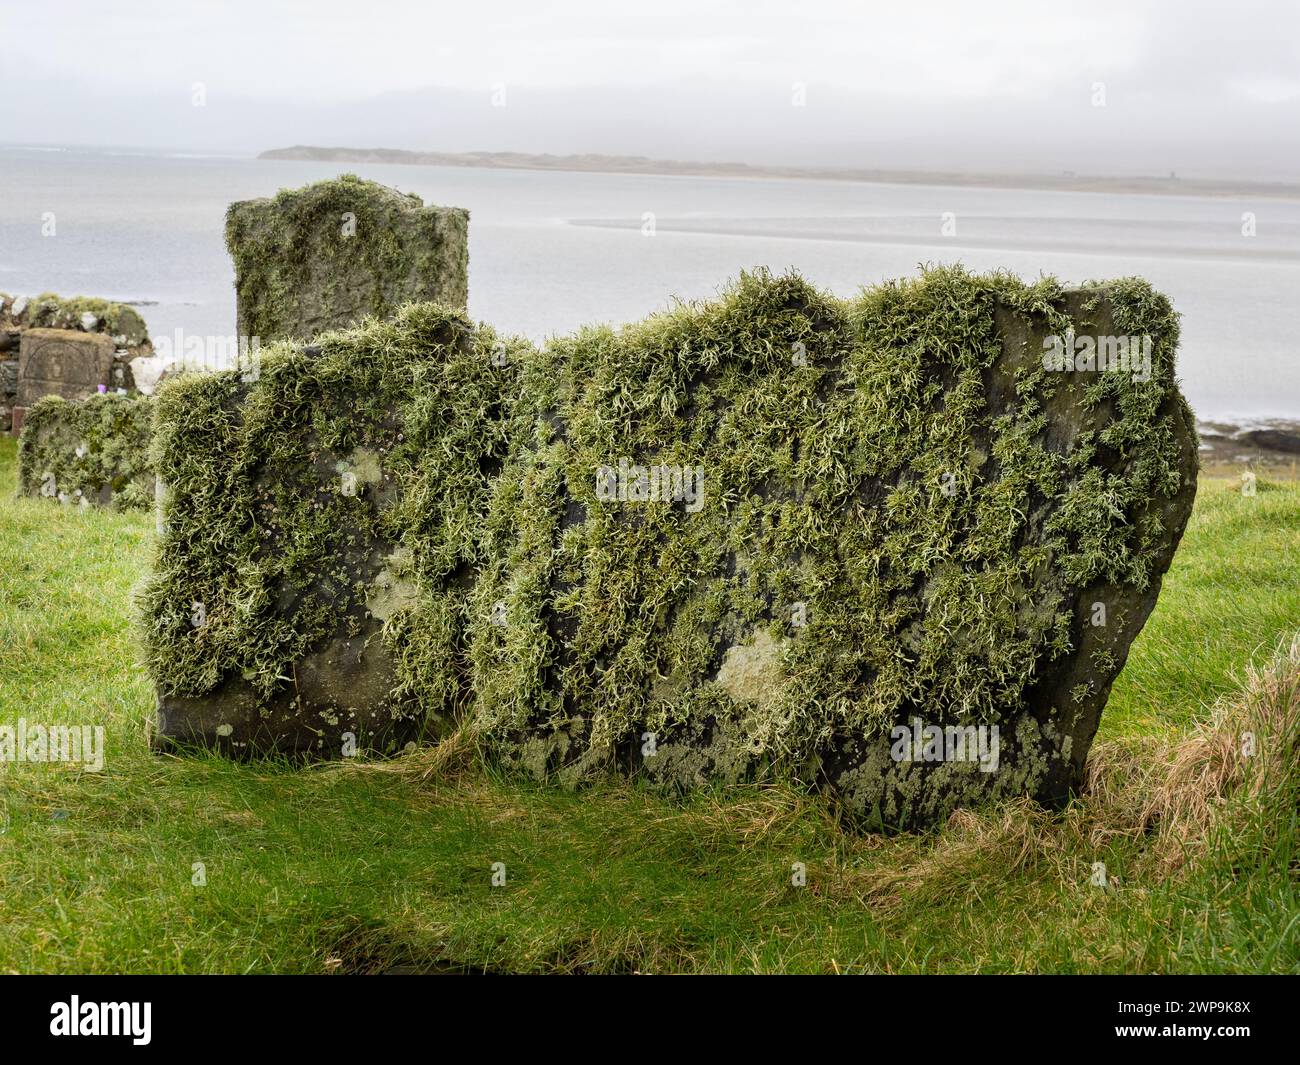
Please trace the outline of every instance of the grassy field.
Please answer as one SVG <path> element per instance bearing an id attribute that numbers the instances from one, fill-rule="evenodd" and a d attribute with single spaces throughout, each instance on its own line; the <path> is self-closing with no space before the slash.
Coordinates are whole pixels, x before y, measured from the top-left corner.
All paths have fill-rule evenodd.
<path id="1" fill-rule="evenodd" d="M 1093 756 L 1090 792 L 1059 815 L 1018 803 L 954 817 L 941 832 L 889 838 L 844 834 L 825 801 L 780 788 L 738 788 L 672 802 L 616 781 L 572 794 L 491 778 L 455 745 L 394 760 L 303 769 L 151 755 L 146 740 L 152 698 L 131 641 L 129 595 L 149 564 L 151 517 L 84 512 L 13 498 L 14 443 L 0 441 L 0 721 L 106 725 L 107 763 L 100 774 L 55 764 L 0 764 L 0 971 L 315 972 L 445 971 L 1046 972 L 1251 972 L 1300 970 L 1296 768 L 1300 676 L 1300 487 L 1265 485 L 1250 499 L 1226 482 L 1206 482 L 1160 601 L 1116 685 Z M 493 863 L 504 863 L 505 884 L 493 887 Z M 795 862 L 806 866 L 806 884 L 792 883 Z M 1241 752 L 1245 732 L 1257 743 L 1251 758 Z"/>

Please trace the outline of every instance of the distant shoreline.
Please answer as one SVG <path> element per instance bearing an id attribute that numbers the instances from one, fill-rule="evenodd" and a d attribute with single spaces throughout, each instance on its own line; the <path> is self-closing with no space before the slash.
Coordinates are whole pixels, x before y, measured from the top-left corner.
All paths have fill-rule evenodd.
<path id="1" fill-rule="evenodd" d="M 1212 418 L 1198 421 L 1197 428 L 1200 444 L 1200 469 L 1204 476 L 1237 477 L 1244 470 L 1253 470 L 1271 477 L 1292 480 L 1300 479 L 1300 421 L 1289 419 L 1252 419 L 1241 422 L 1228 422 Z"/>
<path id="2" fill-rule="evenodd" d="M 1023 190 L 1282 199 L 1300 199 L 1300 184 L 1281 182 L 1245 182 L 1222 179 L 1195 179 L 1080 175 L 1070 172 L 1053 175 L 994 173 L 960 173 L 919 170 L 757 166 L 741 163 L 658 160 L 645 157 L 595 154 L 561 155 L 496 152 L 442 153 L 379 148 L 366 149 L 301 145 L 264 151 L 256 157 L 260 160 L 368 163 L 662 176 L 686 176 L 831 181 L 880 184 L 902 184 L 1017 189 Z"/>

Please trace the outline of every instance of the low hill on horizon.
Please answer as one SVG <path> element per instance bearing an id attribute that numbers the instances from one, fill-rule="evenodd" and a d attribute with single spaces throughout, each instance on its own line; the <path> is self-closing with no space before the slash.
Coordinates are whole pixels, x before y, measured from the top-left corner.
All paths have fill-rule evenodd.
<path id="1" fill-rule="evenodd" d="M 1223 179 L 1181 179 L 1173 174 L 1163 177 L 1086 175 L 1070 171 L 1053 174 L 958 172 L 820 167 L 776 167 L 733 162 L 700 162 L 593 153 L 559 155 L 501 151 L 437 152 L 382 148 L 358 148 L 297 145 L 260 152 L 258 160 L 315 161 L 581 172 L 617 173 L 672 176 L 698 176 L 1009 188 L 1013 189 L 1202 196 L 1247 196 L 1300 199 L 1300 185 L 1282 182 L 1246 182 Z"/>

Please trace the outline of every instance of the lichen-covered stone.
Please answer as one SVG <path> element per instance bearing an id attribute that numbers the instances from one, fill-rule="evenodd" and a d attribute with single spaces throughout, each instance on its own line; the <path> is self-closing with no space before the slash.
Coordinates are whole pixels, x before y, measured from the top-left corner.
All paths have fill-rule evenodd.
<path id="1" fill-rule="evenodd" d="M 86 297 L 63 298 L 49 292 L 33 298 L 0 294 L 0 430 L 19 431 L 26 408 L 46 393 L 78 398 L 94 394 L 100 384 L 111 390 L 136 391 L 131 360 L 153 353 L 143 318 L 132 308 L 112 301 Z M 28 387 L 19 390 L 23 337 L 30 333 Z"/>
<path id="2" fill-rule="evenodd" d="M 284 338 L 308 339 L 325 330 L 349 327 L 366 316 L 390 317 L 406 302 L 430 301 L 456 308 L 466 307 L 468 282 L 468 212 L 460 208 L 424 206 L 421 199 L 348 174 L 335 179 L 281 192 L 274 198 L 231 203 L 226 218 L 226 244 L 235 264 L 238 335 L 266 342 Z"/>
<path id="3" fill-rule="evenodd" d="M 152 403 L 147 397 L 106 394 L 75 401 L 49 395 L 27 410 L 19 441 L 18 464 L 19 493 L 34 498 L 47 498 L 66 505 L 105 506 L 120 510 L 145 509 L 153 505 L 155 478 L 149 461 Z"/>
<path id="4" fill-rule="evenodd" d="M 0 293 L 0 333 L 31 328 L 55 328 L 102 334 L 109 337 L 118 348 L 124 349 L 132 355 L 144 353 L 150 343 L 146 325 L 138 311 L 125 304 L 94 297 L 63 297 L 48 292 L 31 298 Z M 5 349 L 0 339 L 0 351 Z"/>
<path id="5" fill-rule="evenodd" d="M 398 739 L 461 720 L 494 761 L 569 784 L 612 770 L 641 774 L 670 788 L 779 776 L 832 790 L 859 821 L 888 828 L 931 824 L 956 806 L 1020 793 L 1053 803 L 1076 786 L 1111 685 L 1153 604 L 1193 503 L 1197 449 L 1192 419 L 1173 378 L 1178 319 L 1164 298 L 1135 278 L 1071 289 L 945 267 L 840 302 L 793 276 L 746 275 L 716 302 L 686 306 L 623 329 L 591 328 L 533 351 L 428 306 L 321 341 L 319 355 L 282 350 L 252 387 L 230 374 L 195 378 L 164 390 L 156 455 L 171 498 L 157 573 L 146 596 L 151 668 L 161 688 L 165 735 L 330 755 L 362 689 L 376 723 L 401 723 Z M 1056 368 L 1050 337 L 1138 338 L 1146 364 L 1107 372 Z M 318 663 L 364 633 L 361 670 L 336 677 Z M 328 483 L 343 468 L 367 489 L 345 500 Z M 188 621 L 191 601 L 206 603 L 206 630 Z"/>
<path id="6" fill-rule="evenodd" d="M 831 788 L 860 820 L 896 828 L 931 823 L 959 805 L 1020 793 L 1055 802 L 1076 786 L 1111 685 L 1151 608 L 1193 503 L 1197 450 L 1192 419 L 1172 376 L 1178 323 L 1166 300 L 1135 279 L 1077 289 L 941 268 L 839 303 L 794 277 L 747 276 L 719 302 L 676 310 L 619 331 L 599 327 L 556 342 L 526 372 L 520 392 L 532 406 L 533 428 L 518 439 L 488 513 L 488 563 L 474 591 L 475 720 L 487 748 L 509 765 L 571 782 L 618 766 L 676 787 L 777 775 Z M 1045 369 L 1045 339 L 1069 335 L 1150 337 L 1150 374 Z M 670 489 L 689 484 L 697 472 L 700 500 Z"/>
<path id="7" fill-rule="evenodd" d="M 496 356 L 519 348 L 473 326 L 458 312 L 423 303 L 351 331 L 324 334 L 307 350 L 285 342 L 265 348 L 254 381 L 236 371 L 181 375 L 160 387 L 153 456 L 164 491 L 156 564 L 141 600 L 147 660 L 159 691 L 159 742 L 209 744 L 235 754 L 275 752 L 296 756 L 336 757 L 367 749 L 390 751 L 422 736 L 438 737 L 465 706 L 468 688 L 462 655 L 466 592 L 480 562 L 478 537 L 490 479 L 506 449 L 501 421 L 518 360 Z"/>

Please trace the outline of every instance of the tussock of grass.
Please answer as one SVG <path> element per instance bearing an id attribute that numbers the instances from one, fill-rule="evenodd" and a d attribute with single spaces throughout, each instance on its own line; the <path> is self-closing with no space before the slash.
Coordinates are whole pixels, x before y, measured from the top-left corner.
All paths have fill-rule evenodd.
<path id="1" fill-rule="evenodd" d="M 1172 872 L 1208 850 L 1217 833 L 1233 827 L 1224 817 L 1240 815 L 1241 808 L 1282 803 L 1300 782 L 1297 745 L 1300 740 L 1300 639 L 1299 635 L 1283 646 L 1269 665 L 1248 664 L 1241 690 L 1221 699 L 1179 739 L 1171 741 L 1144 736 L 1098 744 L 1090 757 L 1087 790 L 1093 804 L 1110 815 L 1098 819 L 1093 839 L 1104 833 L 1155 837 L 1158 844 L 1153 850 L 1158 868 Z"/>
<path id="2" fill-rule="evenodd" d="M 1252 667 L 1242 691 L 1216 705 L 1209 720 L 1197 723 L 1186 737 L 1172 744 L 1145 737 L 1134 743 L 1098 743 L 1089 759 L 1087 793 L 1058 815 L 1024 799 L 1009 801 L 989 810 L 958 810 L 924 847 L 915 836 L 895 846 L 888 861 L 864 870 L 842 870 L 834 890 L 869 906 L 899 906 L 905 897 L 930 898 L 1042 867 L 1066 886 L 1087 877 L 1086 858 L 1120 838 L 1136 844 L 1129 867 L 1143 870 L 1142 882 L 1147 888 L 1172 878 L 1234 834 L 1242 838 L 1243 822 L 1262 811 L 1277 812 L 1300 789 L 1300 763 L 1296 758 L 1300 732 L 1300 637 L 1298 633 L 1265 668 Z M 1247 737 L 1253 737 L 1252 755 L 1245 754 Z"/>

